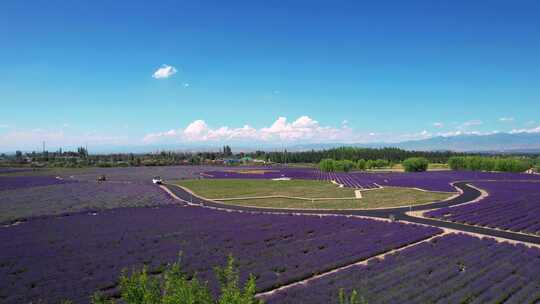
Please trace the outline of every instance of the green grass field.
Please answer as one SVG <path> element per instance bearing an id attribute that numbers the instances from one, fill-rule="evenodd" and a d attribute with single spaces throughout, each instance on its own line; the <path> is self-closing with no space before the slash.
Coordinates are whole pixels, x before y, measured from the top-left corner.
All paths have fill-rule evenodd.
<path id="1" fill-rule="evenodd" d="M 355 197 L 353 189 L 343 188 L 339 188 L 335 185 L 327 182 L 308 180 L 277 181 L 262 179 L 204 179 L 202 180 L 188 180 L 176 182 L 180 185 L 190 189 L 194 192 L 208 198 L 216 199 L 217 198 L 229 198 L 259 196 L 274 196 L 278 195 L 313 198 Z"/>
<path id="2" fill-rule="evenodd" d="M 273 208 L 331 209 L 362 209 L 404 206 L 428 203 L 445 199 L 454 193 L 428 192 L 410 188 L 390 187 L 379 189 L 362 191 L 362 199 L 357 199 L 353 190 L 348 188 L 340 188 L 333 184 L 326 182 L 307 180 L 275 181 L 270 180 L 240 179 L 208 179 L 206 180 L 192 180 L 178 181 L 177 184 L 187 188 L 197 194 L 207 198 L 216 200 L 223 199 L 223 203 L 246 206 L 251 206 Z M 307 198 L 307 200 L 286 198 L 248 198 L 252 197 L 263 197 L 265 196 L 285 196 Z"/>

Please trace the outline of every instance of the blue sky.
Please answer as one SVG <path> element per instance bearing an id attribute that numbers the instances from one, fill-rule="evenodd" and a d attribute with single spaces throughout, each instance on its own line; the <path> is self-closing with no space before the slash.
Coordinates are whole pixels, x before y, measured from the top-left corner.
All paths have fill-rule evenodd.
<path id="1" fill-rule="evenodd" d="M 540 1 L 372 1 L 368 4 L 357 1 L 158 1 L 6 1 L 0 5 L 0 149 L 34 149 L 45 139 L 52 146 L 72 146 L 84 143 L 96 145 L 130 145 L 202 143 L 208 144 L 261 142 L 266 143 L 399 141 L 441 135 L 540 130 Z M 161 78 L 152 77 L 160 68 L 165 72 Z"/>

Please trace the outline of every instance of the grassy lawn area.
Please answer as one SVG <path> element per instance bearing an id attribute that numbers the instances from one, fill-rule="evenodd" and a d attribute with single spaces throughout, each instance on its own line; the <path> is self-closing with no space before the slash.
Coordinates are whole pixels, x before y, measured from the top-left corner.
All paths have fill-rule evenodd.
<path id="1" fill-rule="evenodd" d="M 335 185 L 329 182 L 316 181 L 312 180 L 300 180 L 276 181 L 263 179 L 259 180 L 255 179 L 204 179 L 202 180 L 192 180 L 178 181 L 177 184 L 183 186 L 204 197 L 213 199 L 220 198 L 230 198 L 260 196 L 274 196 L 278 195 L 300 197 L 313 198 L 355 197 L 353 189 L 343 188 L 339 188 Z"/>
<path id="2" fill-rule="evenodd" d="M 242 198 L 264 196 L 288 196 L 308 198 L 324 198 L 313 200 L 307 200 L 284 198 L 268 198 L 223 200 L 223 203 L 245 206 L 276 208 L 321 209 L 362 209 L 404 206 L 420 204 L 443 200 L 449 197 L 455 193 L 428 192 L 410 188 L 390 187 L 379 189 L 362 191 L 362 199 L 356 199 L 353 190 L 346 188 L 339 188 L 333 184 L 326 182 L 307 180 L 276 181 L 268 180 L 242 179 L 208 179 L 206 180 L 192 180 L 178 181 L 177 184 L 183 186 L 204 197 L 212 199 Z M 349 199 L 331 199 L 333 198 L 351 198 Z"/>

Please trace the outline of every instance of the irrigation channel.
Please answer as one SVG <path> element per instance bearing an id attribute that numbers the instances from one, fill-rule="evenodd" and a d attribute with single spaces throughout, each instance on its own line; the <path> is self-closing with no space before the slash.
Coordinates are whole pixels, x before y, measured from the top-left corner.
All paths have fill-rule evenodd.
<path id="1" fill-rule="evenodd" d="M 487 236 L 532 244 L 540 245 L 540 237 L 536 236 L 519 233 L 463 224 L 427 218 L 414 216 L 407 214 L 419 211 L 424 211 L 468 203 L 477 199 L 482 195 L 481 191 L 469 185 L 466 181 L 453 183 L 454 187 L 460 190 L 460 195 L 448 200 L 426 204 L 407 207 L 400 207 L 381 209 L 347 209 L 343 210 L 331 209 L 299 209 L 265 208 L 249 207 L 226 204 L 200 197 L 185 189 L 177 185 L 164 183 L 164 187 L 185 203 L 205 207 L 230 211 L 235 211 L 255 213 L 303 214 L 320 215 L 344 215 L 369 217 L 387 220 L 391 218 L 398 221 L 403 221 L 459 231 Z"/>

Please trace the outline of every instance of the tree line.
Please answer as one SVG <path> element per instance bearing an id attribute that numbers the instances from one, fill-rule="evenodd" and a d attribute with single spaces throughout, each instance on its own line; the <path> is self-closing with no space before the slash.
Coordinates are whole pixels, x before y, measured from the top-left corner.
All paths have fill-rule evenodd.
<path id="1" fill-rule="evenodd" d="M 378 159 L 393 163 L 399 163 L 408 158 L 415 157 L 423 157 L 432 163 L 446 163 L 451 156 L 464 156 L 469 154 L 457 152 L 445 151 L 409 151 L 392 147 L 380 148 L 338 147 L 340 148 L 336 148 L 323 150 L 297 151 L 299 152 L 278 151 L 272 152 L 257 151 L 249 154 L 252 157 L 271 161 L 277 163 L 320 163 L 322 159 L 349 160 L 356 162 L 361 159 L 374 161 Z"/>
<path id="2" fill-rule="evenodd" d="M 84 147 L 80 147 L 75 151 L 63 151 L 61 148 L 56 151 L 30 152 L 24 153 L 21 151 L 16 151 L 14 155 L 0 154 L 0 164 L 7 165 L 25 165 L 55 167 L 118 167 L 141 166 L 193 165 L 198 165 L 206 163 L 210 163 L 228 158 L 243 157 L 244 153 L 233 154 L 230 146 L 226 145 L 223 149 L 218 151 L 198 152 L 163 151 L 154 153 L 122 153 L 100 154 L 89 154 L 88 150 Z"/>
<path id="3" fill-rule="evenodd" d="M 448 162 L 449 167 L 453 170 L 489 171 L 510 172 L 523 172 L 529 169 L 535 168 L 540 171 L 540 159 L 527 158 L 521 157 L 496 157 L 474 156 L 463 156 L 459 157 L 455 156 L 450 158 Z"/>
<path id="4" fill-rule="evenodd" d="M 377 160 L 368 160 L 360 159 L 356 162 L 351 160 L 336 160 L 327 158 L 320 161 L 318 166 L 321 171 L 326 172 L 348 172 L 354 169 L 362 171 L 372 169 L 389 167 L 392 165 L 389 161 L 379 159 Z M 420 172 L 428 170 L 429 161 L 423 157 L 412 157 L 404 160 L 401 164 L 406 172 Z"/>

